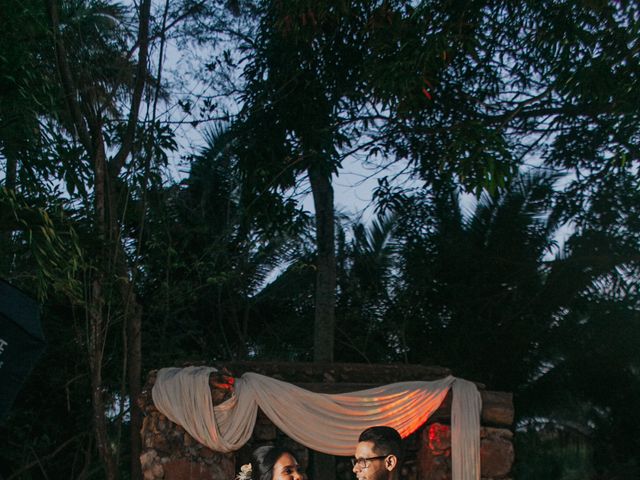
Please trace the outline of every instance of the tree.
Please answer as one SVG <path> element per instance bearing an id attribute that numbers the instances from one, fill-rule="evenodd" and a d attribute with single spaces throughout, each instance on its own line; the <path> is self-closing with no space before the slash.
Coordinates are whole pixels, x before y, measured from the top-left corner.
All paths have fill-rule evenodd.
<path id="1" fill-rule="evenodd" d="M 68 18 L 61 17 L 56 0 L 48 0 L 46 4 L 50 23 L 52 44 L 55 51 L 56 68 L 66 109 L 66 126 L 70 135 L 78 141 L 86 157 L 93 197 L 92 215 L 95 234 L 99 242 L 92 274 L 88 308 L 90 322 L 89 351 L 88 356 L 91 374 L 96 442 L 109 479 L 118 478 L 116 460 L 108 439 L 103 393 L 102 374 L 106 336 L 109 329 L 107 289 L 110 275 L 115 274 L 121 279 L 113 286 L 118 288 L 127 323 L 128 381 L 130 398 L 137 398 L 141 390 L 140 314 L 132 284 L 125 280 L 129 277 L 119 221 L 120 211 L 118 203 L 123 200 L 123 191 L 119 185 L 119 178 L 133 149 L 143 91 L 148 77 L 147 68 L 151 0 L 144 0 L 140 6 L 136 43 L 138 54 L 136 65 L 131 65 L 121 47 L 125 32 L 117 18 L 122 12 L 116 7 L 81 2 Z M 108 158 L 108 116 L 114 106 L 114 94 L 127 94 L 129 85 L 131 94 L 127 118 L 119 137 L 117 150 L 112 158 Z M 141 425 L 141 414 L 133 401 L 131 407 L 132 453 L 132 476 L 139 477 L 139 440 L 136 433 Z M 104 26 L 109 27 L 114 36 L 101 41 Z M 61 21 L 67 21 L 70 28 L 61 30 Z M 91 35 L 94 41 L 86 42 L 85 35 Z M 121 79 L 129 77 L 131 84 L 123 83 Z M 83 24 L 97 20 L 97 24 Z M 107 67 L 116 64 L 115 70 Z"/>
<path id="2" fill-rule="evenodd" d="M 21 32 L 15 28 L 7 32 L 14 46 L 9 52 L 13 54 L 22 48 L 25 54 L 17 57 L 16 76 L 3 75 L 3 81 L 19 91 L 14 100 L 3 95 L 4 134 L 2 141 L 8 169 L 7 184 L 27 196 L 39 191 L 49 193 L 49 201 L 60 198 L 90 220 L 91 242 L 81 233 L 85 258 L 92 259 L 83 272 L 89 283 L 86 309 L 89 319 L 88 358 L 92 383 L 93 419 L 97 444 L 108 478 L 117 478 L 117 455 L 108 436 L 103 374 L 105 347 L 113 323 L 108 308 L 115 298 L 119 297 L 118 309 L 122 308 L 127 341 L 128 394 L 134 399 L 140 390 L 140 322 L 124 245 L 120 220 L 128 191 L 124 187 L 126 174 L 132 172 L 133 162 L 128 163 L 137 133 L 140 103 L 148 76 L 147 67 L 149 40 L 150 0 L 141 4 L 136 40 L 130 42 L 125 8 L 101 2 L 58 2 L 53 0 L 41 5 L 19 5 L 15 13 L 39 19 L 32 28 L 38 33 L 25 44 L 20 43 Z M 135 448 L 141 417 L 133 404 L 131 413 L 133 458 L 132 467 L 134 477 L 140 469 Z M 26 132 L 24 144 L 38 148 L 18 148 L 12 131 Z M 127 51 L 134 42 L 138 55 L 137 62 L 131 62 Z M 21 123 L 9 115 L 22 104 Z M 126 120 L 120 121 L 121 110 L 126 110 Z M 32 128 L 36 117 L 38 128 Z"/>
<path id="3" fill-rule="evenodd" d="M 415 131 L 423 127 L 425 115 L 422 111 L 430 106 L 422 91 L 430 81 L 426 77 L 446 70 L 449 62 L 440 60 L 441 50 L 435 51 L 431 45 L 463 45 L 472 41 L 475 30 L 458 34 L 451 24 L 462 21 L 468 13 L 465 9 L 427 19 L 427 11 L 439 11 L 422 6 L 418 11 L 408 2 L 286 2 L 272 1 L 258 9 L 259 23 L 255 41 L 243 46 L 249 53 L 244 72 L 247 81 L 238 126 L 244 168 L 255 183 L 258 191 L 292 188 L 300 175 L 306 175 L 310 185 L 316 213 L 317 268 L 314 359 L 330 361 L 333 357 L 335 294 L 335 244 L 332 176 L 338 172 L 342 160 L 358 152 L 392 161 L 410 156 L 423 159 L 423 170 L 433 171 L 442 164 L 468 178 L 467 183 L 477 188 L 489 179 L 496 185 L 514 169 L 502 135 L 482 129 L 477 140 L 479 155 L 472 157 L 455 153 L 434 156 L 427 163 L 422 138 Z M 457 110 L 473 111 L 474 117 L 455 130 L 460 136 L 477 131 L 478 99 L 458 96 Z M 449 150 L 460 138 L 448 136 L 439 153 Z M 477 82 L 485 77 L 466 78 L 456 71 L 455 81 Z M 468 69 L 469 56 L 461 54 L 459 67 Z M 442 120 L 434 110 L 427 121 Z M 473 15 L 480 15 L 482 8 L 473 5 Z M 498 75 L 493 69 L 485 75 Z"/>
<path id="4" fill-rule="evenodd" d="M 335 357 L 337 361 L 350 362 L 381 362 L 399 359 L 398 355 L 393 353 L 388 332 L 393 329 L 386 316 L 393 303 L 394 291 L 397 281 L 397 247 L 393 234 L 395 222 L 392 216 L 376 219 L 369 228 L 360 223 L 352 224 L 352 235 L 347 239 L 348 218 L 335 226 L 338 232 L 337 253 L 337 290 L 336 317 L 338 321 L 336 341 L 339 346 Z M 256 296 L 255 322 L 254 331 L 261 331 L 256 338 L 256 351 L 258 358 L 274 358 L 303 361 L 311 361 L 310 349 L 312 345 L 314 298 L 314 245 L 312 239 L 307 239 L 294 261 L 263 289 Z M 257 325 L 267 325 L 260 330 Z"/>
<path id="5" fill-rule="evenodd" d="M 260 337 L 263 330 L 259 294 L 268 276 L 297 252 L 297 233 L 302 227 L 283 218 L 279 223 L 265 205 L 256 205 L 246 193 L 233 148 L 233 138 L 228 128 L 221 127 L 207 134 L 207 145 L 192 157 L 189 175 L 181 184 L 154 192 L 150 199 L 148 234 L 144 238 L 143 260 L 142 297 L 148 306 L 149 327 L 149 364 L 167 363 L 185 356 L 217 359 L 244 359 L 262 352 Z M 272 226 L 278 224 L 278 232 Z"/>

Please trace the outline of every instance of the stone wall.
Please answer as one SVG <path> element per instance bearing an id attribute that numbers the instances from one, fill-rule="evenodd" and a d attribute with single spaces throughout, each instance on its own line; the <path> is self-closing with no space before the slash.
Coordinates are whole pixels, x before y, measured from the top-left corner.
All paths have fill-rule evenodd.
<path id="1" fill-rule="evenodd" d="M 294 452 L 298 461 L 306 468 L 314 464 L 314 452 L 286 437 L 263 413 L 259 412 L 252 438 L 242 449 L 232 454 L 214 452 L 198 443 L 179 426 L 166 419 L 154 406 L 151 397 L 151 389 L 155 381 L 155 371 L 151 371 L 139 402 L 145 415 L 142 431 L 143 450 L 141 461 L 145 480 L 232 480 L 240 465 L 248 462 L 251 452 L 258 446 L 275 443 L 284 444 Z M 433 380 L 451 374 L 446 368 L 411 365 L 313 364 L 293 363 L 261 363 L 244 362 L 214 365 L 222 371 L 212 374 L 210 381 L 214 406 L 230 397 L 233 379 L 231 373 L 237 378 L 249 370 L 290 382 L 316 392 L 331 393 L 348 392 L 399 381 L 420 380 Z M 450 413 L 451 395 L 443 403 L 426 424 L 405 440 L 406 457 L 401 473 L 401 480 L 446 480 L 451 478 Z M 483 401 L 481 439 L 481 470 L 483 479 L 509 479 L 514 457 L 512 426 L 513 420 L 513 408 L 511 394 L 484 390 L 484 385 L 478 385 Z M 355 478 L 348 458 L 335 456 L 335 473 L 321 478 L 317 470 L 311 474 L 311 480 L 351 480 Z"/>
<path id="2" fill-rule="evenodd" d="M 141 431 L 142 443 L 142 453 L 140 459 L 144 480 L 185 480 L 189 479 L 206 480 L 233 480 L 236 472 L 236 456 L 232 453 L 226 454 L 212 451 L 195 440 L 180 426 L 172 422 L 156 409 L 151 398 L 151 389 L 155 383 L 156 371 L 152 371 L 149 375 L 141 396 L 139 402 L 144 414 L 144 418 Z M 212 397 L 214 404 L 218 404 L 230 397 L 230 390 L 223 385 L 228 385 L 226 376 L 212 376 L 210 383 L 212 387 Z"/>

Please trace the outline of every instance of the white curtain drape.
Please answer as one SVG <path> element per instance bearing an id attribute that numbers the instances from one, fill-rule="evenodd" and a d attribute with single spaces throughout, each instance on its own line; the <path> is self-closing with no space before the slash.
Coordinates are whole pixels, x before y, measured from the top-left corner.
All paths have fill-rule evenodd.
<path id="1" fill-rule="evenodd" d="M 167 368 L 159 370 L 152 392 L 153 401 L 158 410 L 183 428 L 198 441 L 213 450 L 223 452 L 235 451 L 248 441 L 253 431 L 259 407 L 273 423 L 288 436 L 308 448 L 328 454 L 343 456 L 353 455 L 359 434 L 369 426 L 384 425 L 395 427 L 404 438 L 420 427 L 441 404 L 449 389 L 453 388 L 452 407 L 452 480 L 480 480 L 480 421 L 481 401 L 479 392 L 472 382 L 450 376 L 440 380 L 401 382 L 365 390 L 341 394 L 324 394 L 314 393 L 291 384 L 255 373 L 246 373 L 235 382 L 235 392 L 231 398 L 216 407 L 212 405 L 209 376 L 215 369 L 211 367 L 188 367 L 183 369 Z"/>

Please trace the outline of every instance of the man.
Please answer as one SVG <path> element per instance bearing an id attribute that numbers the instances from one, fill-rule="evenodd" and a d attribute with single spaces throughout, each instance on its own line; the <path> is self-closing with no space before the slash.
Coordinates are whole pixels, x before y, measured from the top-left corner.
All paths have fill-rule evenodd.
<path id="1" fill-rule="evenodd" d="M 385 426 L 374 426 L 363 431 L 360 435 L 355 452 L 355 456 L 352 460 L 353 470 L 359 480 L 398 480 L 402 458 L 402 440 L 400 435 L 395 429 Z"/>

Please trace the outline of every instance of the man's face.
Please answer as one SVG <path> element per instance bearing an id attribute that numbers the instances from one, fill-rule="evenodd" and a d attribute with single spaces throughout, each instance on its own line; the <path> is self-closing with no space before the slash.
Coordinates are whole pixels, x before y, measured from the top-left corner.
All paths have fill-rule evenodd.
<path id="1" fill-rule="evenodd" d="M 361 461 L 356 463 L 353 468 L 353 472 L 355 473 L 358 480 L 384 480 L 390 477 L 391 471 L 395 468 L 394 455 L 381 458 L 373 458 L 378 457 L 388 452 L 379 452 L 375 451 L 373 442 L 366 441 L 357 443 L 355 454 L 355 459 Z M 372 459 L 364 461 L 365 467 L 361 467 L 362 459 Z"/>

